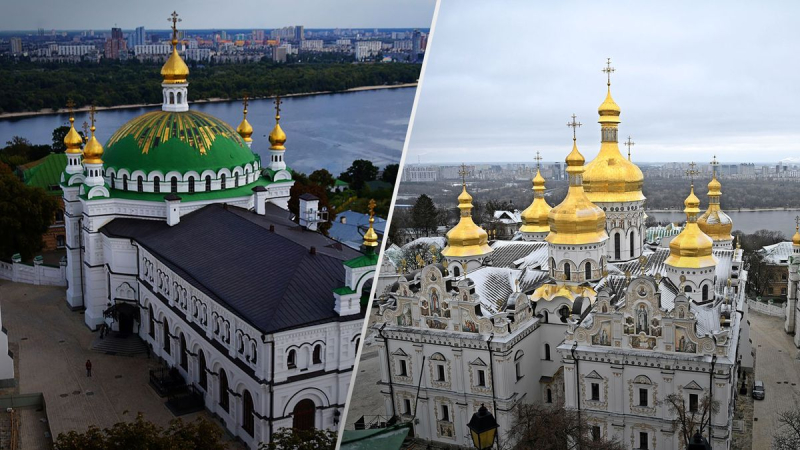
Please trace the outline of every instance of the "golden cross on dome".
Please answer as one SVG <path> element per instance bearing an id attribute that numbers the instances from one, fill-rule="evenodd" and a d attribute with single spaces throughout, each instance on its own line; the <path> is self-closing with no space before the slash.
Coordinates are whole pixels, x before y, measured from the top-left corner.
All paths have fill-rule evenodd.
<path id="1" fill-rule="evenodd" d="M 615 70 L 611 65 L 611 58 L 607 58 L 607 60 L 606 67 L 601 70 L 608 75 L 608 86 L 610 86 L 610 77 L 611 73 L 615 72 Z"/>
<path id="2" fill-rule="evenodd" d="M 716 176 L 716 172 L 717 168 L 719 165 L 719 163 L 716 157 L 716 155 L 714 155 L 710 165 L 712 168 L 713 174 L 715 178 Z"/>
<path id="3" fill-rule="evenodd" d="M 796 227 L 798 229 L 800 229 L 800 215 L 799 215 L 795 217 Z"/>
<path id="4" fill-rule="evenodd" d="M 686 171 L 686 176 L 690 176 L 692 185 L 693 187 L 693 184 L 694 176 L 699 174 L 700 172 L 696 170 L 695 169 L 696 165 L 694 162 L 690 162 L 689 165 L 690 169 Z"/>
<path id="5" fill-rule="evenodd" d="M 88 127 L 89 125 L 87 121 L 84 121 L 82 125 L 84 141 L 88 140 Z"/>
<path id="6" fill-rule="evenodd" d="M 369 213 L 371 218 L 375 217 L 374 216 L 374 211 L 376 204 L 375 200 L 373 199 L 371 199 L 368 205 L 369 205 Z"/>
<path id="7" fill-rule="evenodd" d="M 280 118 L 280 106 L 282 103 L 282 101 L 279 95 L 277 96 L 276 96 L 274 101 L 276 112 L 276 120 L 279 120 Z"/>
<path id="8" fill-rule="evenodd" d="M 635 145 L 636 144 L 632 141 L 630 136 L 628 136 L 628 138 L 626 142 L 623 144 L 626 145 L 628 148 L 628 159 L 630 162 L 631 158 L 631 146 Z"/>
<path id="9" fill-rule="evenodd" d="M 467 166 L 463 163 L 462 163 L 458 172 L 458 173 L 462 178 L 462 185 L 464 185 L 465 187 L 466 181 L 466 177 L 469 173 L 467 169 Z"/>
<path id="10" fill-rule="evenodd" d="M 173 40 L 177 40 L 177 22 L 181 22 L 183 20 L 178 17 L 177 11 L 173 11 L 173 12 L 167 20 L 172 22 Z"/>
<path id="11" fill-rule="evenodd" d="M 573 129 L 573 140 L 576 141 L 576 129 L 582 125 L 581 123 L 576 121 L 576 115 L 574 114 L 570 117 L 572 117 L 572 121 L 568 123 L 567 124 L 568 127 L 572 127 Z"/>
<path id="12" fill-rule="evenodd" d="M 69 111 L 69 112 L 71 116 L 73 112 L 73 108 L 75 107 L 75 105 L 74 101 L 71 98 L 67 101 L 66 105 Z"/>
<path id="13" fill-rule="evenodd" d="M 95 106 L 96 105 L 92 104 L 90 110 L 90 111 L 91 131 L 94 132 L 95 126 L 95 115 L 96 111 Z"/>
<path id="14" fill-rule="evenodd" d="M 536 156 L 532 159 L 536 160 L 537 165 L 537 169 L 540 169 L 540 162 L 542 159 L 538 150 L 536 153 Z"/>

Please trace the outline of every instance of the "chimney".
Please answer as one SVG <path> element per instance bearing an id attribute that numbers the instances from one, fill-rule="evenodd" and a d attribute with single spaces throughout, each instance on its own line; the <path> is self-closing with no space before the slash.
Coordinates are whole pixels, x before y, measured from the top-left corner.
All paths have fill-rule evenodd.
<path id="1" fill-rule="evenodd" d="M 274 233 L 275 232 L 275 228 L 274 224 L 270 224 L 269 229 L 269 231 Z"/>
<path id="2" fill-rule="evenodd" d="M 310 254 L 312 255 L 316 255 L 316 248 L 315 246 L 311 246 L 310 249 Z"/>
<path id="3" fill-rule="evenodd" d="M 306 192 L 299 197 L 299 224 L 303 227 L 311 231 L 316 231 L 319 220 L 319 199 L 315 196 Z"/>

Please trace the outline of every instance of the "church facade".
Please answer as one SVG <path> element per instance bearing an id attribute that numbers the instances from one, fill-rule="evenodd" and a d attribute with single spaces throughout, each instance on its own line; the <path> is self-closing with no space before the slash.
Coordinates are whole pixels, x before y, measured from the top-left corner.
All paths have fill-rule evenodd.
<path id="1" fill-rule="evenodd" d="M 719 408 L 702 430 L 716 448 L 730 448 L 733 407 L 741 370 L 752 369 L 753 362 L 747 323 L 741 249 L 734 248 L 730 231 L 733 224 L 719 207 L 720 187 L 716 175 L 711 179 L 708 211 L 701 215 L 693 183 L 685 203 L 688 222 L 681 232 L 654 249 L 645 245 L 643 178 L 641 170 L 618 150 L 619 107 L 611 96 L 609 75 L 607 96 L 599 108 L 602 146 L 596 158 L 587 164 L 577 145 L 577 133 L 573 130 L 573 146 L 566 158 L 569 185 L 567 197 L 553 208 L 544 199 L 545 180 L 538 171 L 533 180 L 534 201 L 521 215 L 522 225 L 514 239 L 489 241 L 487 233 L 471 220 L 472 200 L 465 181 L 459 198 L 460 221 L 448 234 L 442 262 L 402 276 L 381 295 L 382 322 L 373 326 L 383 367 L 380 382 L 387 415 L 414 422 L 415 437 L 443 444 L 472 445 L 466 424 L 483 403 L 497 418 L 501 445 L 512 444 L 519 433 L 514 431 L 515 407 L 528 402 L 579 409 L 591 427 L 592 436 L 618 440 L 630 448 L 679 449 L 682 436 L 672 430 L 677 415 L 664 405 L 668 397 L 694 411 L 706 395 L 716 400 Z M 570 126 L 575 130 L 580 125 L 573 116 Z"/>
<path id="2" fill-rule="evenodd" d="M 144 114 L 119 128 L 103 147 L 95 137 L 94 111 L 90 136 L 85 144 L 72 126 L 65 139 L 68 163 L 61 179 L 65 209 L 67 248 L 67 302 L 71 308 L 84 310 L 86 326 L 93 330 L 105 325 L 121 336 L 138 335 L 158 358 L 202 397 L 203 406 L 222 420 L 229 432 L 254 449 L 281 428 L 312 428 L 336 430 L 346 398 L 364 318 L 359 301 L 375 272 L 377 239 L 371 220 L 361 252 L 345 246 L 315 231 L 324 217 L 314 196 L 301 197 L 299 225 L 287 208 L 293 179 L 284 159 L 286 136 L 280 126 L 280 99 L 276 99 L 276 122 L 269 136 L 269 162 L 262 165 L 260 156 L 251 150 L 253 129 L 247 120 L 247 102 L 241 124 L 235 129 L 219 119 L 190 109 L 188 101 L 188 68 L 177 51 L 177 16 L 173 14 L 173 52 L 162 68 L 163 104 L 161 110 Z"/>

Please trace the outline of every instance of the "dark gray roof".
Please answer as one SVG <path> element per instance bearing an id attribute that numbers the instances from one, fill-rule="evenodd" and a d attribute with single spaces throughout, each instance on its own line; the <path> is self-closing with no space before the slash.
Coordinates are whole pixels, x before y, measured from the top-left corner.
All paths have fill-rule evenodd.
<path id="1" fill-rule="evenodd" d="M 344 286 L 345 271 L 342 262 L 360 256 L 358 252 L 318 233 L 307 231 L 290 220 L 289 212 L 269 204 L 266 215 L 262 216 L 240 208 L 215 204 L 206 206 L 181 218 L 181 223 L 171 227 L 164 222 L 141 219 L 117 218 L 99 230 L 109 236 L 133 239 L 187 281 L 263 332 L 267 333 L 338 320 L 353 320 L 364 314 L 341 317 L 333 311 L 334 303 L 333 289 Z M 315 247 L 317 254 L 311 255 L 310 247 Z"/>

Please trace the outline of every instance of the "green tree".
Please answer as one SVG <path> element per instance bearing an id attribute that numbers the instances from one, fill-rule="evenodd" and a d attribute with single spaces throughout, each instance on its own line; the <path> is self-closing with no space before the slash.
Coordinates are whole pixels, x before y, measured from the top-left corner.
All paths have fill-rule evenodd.
<path id="1" fill-rule="evenodd" d="M 298 450 L 333 450 L 335 447 L 337 436 L 335 432 L 327 430 L 319 430 L 315 429 L 307 430 L 303 430 L 288 428 L 282 428 L 275 432 L 272 436 L 269 443 L 261 443 L 258 450 L 283 450 L 287 449 Z"/>
<path id="2" fill-rule="evenodd" d="M 53 445 L 54 450 L 120 450 L 124 449 L 137 450 L 224 450 L 226 447 L 222 441 L 222 430 L 216 425 L 202 418 L 189 423 L 184 422 L 180 419 L 174 419 L 166 429 L 144 419 L 143 415 L 139 413 L 134 421 L 118 423 L 109 428 L 101 429 L 91 425 L 85 433 L 79 433 L 75 431 L 60 434 Z"/>
<path id="3" fill-rule="evenodd" d="M 417 199 L 411 210 L 411 225 L 426 236 L 430 236 L 430 232 L 435 232 L 438 222 L 438 212 L 431 198 L 424 194 L 422 194 Z"/>
<path id="4" fill-rule="evenodd" d="M 325 169 L 319 169 L 312 172 L 309 176 L 309 181 L 318 185 L 326 189 L 331 189 L 335 183 L 335 179 L 331 173 Z"/>
<path id="5" fill-rule="evenodd" d="M 376 180 L 378 172 L 378 169 L 371 161 L 359 159 L 354 161 L 350 167 L 338 177 L 349 183 L 351 188 L 355 190 L 360 190 L 366 182 Z"/>
<path id="6" fill-rule="evenodd" d="M 52 143 L 51 148 L 53 153 L 64 153 L 66 150 L 66 146 L 64 143 L 64 139 L 71 128 L 67 126 L 61 126 L 53 130 L 52 136 Z M 83 132 L 78 133 L 83 137 Z"/>
<path id="7" fill-rule="evenodd" d="M 27 186 L 15 176 L 7 165 L 0 163 L 0 237 L 0 256 L 9 257 L 15 253 L 20 253 L 25 260 L 34 256 L 42 247 L 42 235 L 52 223 L 56 212 L 59 206 L 56 200 L 41 188 Z"/>
<path id="8" fill-rule="evenodd" d="M 383 172 L 381 176 L 381 180 L 388 183 L 395 185 L 399 169 L 399 164 L 390 164 L 385 167 Z"/>

